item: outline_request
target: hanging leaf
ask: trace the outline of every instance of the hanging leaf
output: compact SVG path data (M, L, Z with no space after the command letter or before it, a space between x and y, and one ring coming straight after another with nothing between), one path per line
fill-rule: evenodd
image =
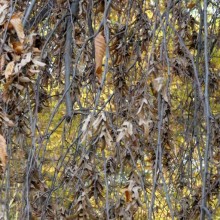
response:
M5 170L6 165L7 161L7 153L6 146L6 142L3 136L1 134L0 136L0 157L2 165L3 170Z
M30 78L22 76L20 78L19 76L19 81L23 83L26 83L31 82Z
M125 190L125 194L126 202L131 202L132 201L131 196L131 191L127 190Z
M31 61L36 65L42 67L44 67L46 64L38 60L34 59Z
M88 115L88 117L83 121L82 132L84 132L88 129L91 118L92 115L90 115L92 114Z
M3 55L5 54L1 55L0 60L0 72L2 72L4 68L6 59L5 60L5 55Z
M22 19L22 13L19 12L19 13L14 14L11 18L10 23L13 27L14 28L21 43L23 43L25 38L25 36L24 32L21 17Z
M5 126L11 127L15 126L14 125L13 121L12 121L8 118L6 114L0 112L0 120L1 118Z
M98 78L99 82L101 82L102 74L102 63L105 52L106 46L105 39L101 32L95 37L94 45L95 43L95 65L96 65L95 67L96 75Z
M164 78L163 77L159 77L153 80L153 85L154 89L158 92L160 92L164 85Z
M132 135L133 133L133 128L132 123L128 122L130 121L126 121L122 124L122 128L121 128L117 130L119 133L116 139L116 142L120 142L124 137L128 137Z
M5 75L6 81L9 77L10 76L13 74L14 66L14 64L15 66L14 61L12 61L8 63L4 73Z
M167 88L165 87L162 92L162 96L164 100L168 103L169 103L169 99L167 94L168 92L167 93Z
M17 41L13 42L12 41L13 48L16 54L21 55L23 50L23 44L21 42Z
M32 55L31 52L28 53L23 56L24 58L19 62L21 63L17 63L15 67L15 73L18 73L21 69L23 67L27 65L25 64L28 64L31 60Z
M6 15L7 15L8 11L9 10L5 10L9 7L9 2L3 1L5 2L0 2L0 25L2 25L4 23Z

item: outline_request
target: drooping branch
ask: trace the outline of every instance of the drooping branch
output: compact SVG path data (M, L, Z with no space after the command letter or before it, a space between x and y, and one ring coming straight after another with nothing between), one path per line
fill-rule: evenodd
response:
M208 35L207 16L207 0L205 0L204 3L204 47L205 67L205 86L204 97L205 101L204 108L204 113L206 120L206 140L204 158L204 167L203 176L202 195L201 213L200 220L204 220L207 213L207 191L206 193L207 187L207 178L209 167L209 162L208 160L210 148L211 133L210 126L210 113L209 94L209 64L208 45Z
M50 15L52 9L54 5L54 1L52 0L50 1L45 5L44 6L35 17L32 18L28 24L27 22L29 15L27 14L28 17L26 18L24 18L24 22L26 22L25 25L26 25L28 29L32 28L33 26L38 24ZM32 8L30 8L30 10L34 9ZM33 7L31 4L30 7L32 6ZM30 12L31 14L31 10ZM28 14L28 11L27 12Z
M65 91L68 90L66 93L66 117L67 121L70 121L72 114L72 103L70 93L70 78L72 71L72 49L73 39L72 35L73 31L73 23L76 19L77 14L79 5L79 0L78 0L71 2L71 10L70 12L71 14L72 15L67 17L66 28L66 33L65 52L64 56L65 64Z

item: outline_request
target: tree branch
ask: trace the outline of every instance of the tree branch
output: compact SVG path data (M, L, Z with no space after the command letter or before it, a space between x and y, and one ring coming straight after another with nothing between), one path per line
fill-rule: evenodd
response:
M71 3L70 10L71 16L67 17L66 34L65 52L64 56L65 64L65 90L67 90L66 95L66 118L67 122L69 122L71 118L72 114L72 102L70 94L70 77L72 74L72 48L73 40L72 36L73 30L73 22L75 21L78 11L79 4L79 0L76 0Z

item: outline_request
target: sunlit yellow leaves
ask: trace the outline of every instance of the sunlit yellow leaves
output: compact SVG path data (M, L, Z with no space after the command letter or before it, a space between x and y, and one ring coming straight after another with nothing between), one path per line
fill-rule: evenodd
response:
M7 161L7 151L6 142L5 138L1 135L0 136L0 158L3 170L5 170L6 165Z
M95 69L96 75L98 78L99 82L101 82L102 74L102 64L103 58L105 54L106 45L105 40L105 39L102 33L100 32L95 38L94 45L95 43L95 66L96 64Z

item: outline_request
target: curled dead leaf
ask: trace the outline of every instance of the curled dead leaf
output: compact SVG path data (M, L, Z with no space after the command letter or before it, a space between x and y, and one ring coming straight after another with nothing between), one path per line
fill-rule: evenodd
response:
M83 121L82 132L85 132L88 128L91 118L92 115L90 115L92 114L88 115L88 117Z
M36 65L42 67L44 67L46 64L42 62L35 59L33 59L32 62Z
M168 103L169 103L169 99L167 93L168 95L167 88L165 87L162 92L162 96L164 100Z
M104 37L101 32L95 37L94 43L95 47L95 69L96 75L98 78L99 82L101 82L102 74L102 63L104 56L106 48L105 38Z
M27 65L25 64L28 64L31 60L32 53L30 52L26 54L25 54L23 59L22 59L20 63L16 64L15 69L15 73L18 73L21 69L23 67Z
M9 7L9 2L5 1L1 1L3 2L0 2L0 25L3 25L5 21L5 18L8 12L7 8Z
M102 121L106 121L106 117L104 113L102 112L93 123L92 125L95 131L98 129Z
M12 41L13 48L16 54L20 54L18 55L22 54L23 48L23 44L21 42L17 41L13 42Z
M165 82L164 77L159 77L153 80L153 88L158 92L160 92L162 89L164 85L164 80Z
M124 137L128 137L132 135L133 133L133 127L132 123L128 122L130 121L126 121L122 124L122 128L121 128L117 130L119 133L116 139L116 142L120 142Z
M10 77L8 76L11 76L13 74L14 66L15 65L14 61L12 61L8 63L4 73L6 80Z
M25 87L19 84L14 84L14 88L15 86L18 90L22 91L24 88Z
M7 151L6 142L5 138L1 135L0 136L0 157L2 165L3 170L5 170L6 165L7 161Z
M126 202L131 202L132 201L131 196L131 191L127 189L126 188L125 193Z
M19 81L25 83L31 82L31 80L27 77L21 76L20 78L19 76Z
M113 140L109 132L105 126L102 128L102 129L101 133L99 137L101 138L99 139L103 139L103 137L105 141L108 146L112 146Z
M11 18L10 23L12 25L16 32L20 42L23 44L25 37L25 36L24 32L21 17L22 19L22 14L21 12L17 12L19 13L15 13Z
M2 72L4 68L6 59L5 58L5 54L2 54L0 57L0 72Z
M14 125L13 121L12 121L8 118L6 114L2 113L0 113L0 119L2 119L4 124L9 127L13 127Z

